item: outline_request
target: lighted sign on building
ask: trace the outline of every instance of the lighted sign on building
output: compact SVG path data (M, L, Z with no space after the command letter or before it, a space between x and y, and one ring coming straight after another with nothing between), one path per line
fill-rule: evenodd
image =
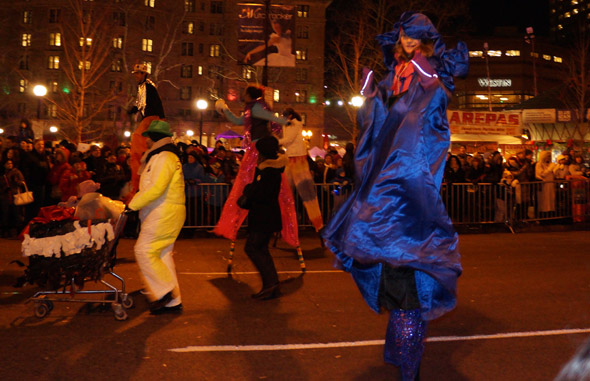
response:
M512 80L510 79L492 79L482 78L478 78L478 82L479 86L484 87L488 87L488 81L489 83L489 87L511 87L512 85Z

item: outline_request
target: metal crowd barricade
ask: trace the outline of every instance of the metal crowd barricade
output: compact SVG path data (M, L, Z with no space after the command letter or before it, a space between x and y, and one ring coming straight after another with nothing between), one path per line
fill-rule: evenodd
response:
M550 220L569 219L574 222L590 221L590 181L580 176L569 180L504 184L480 183L476 185L469 183L441 184L441 196L454 225L504 224L512 230L517 223ZM219 219L222 208L232 185L225 183L214 183L190 184L186 183L187 213L185 228L213 228ZM317 183L316 190L320 209L325 224L351 193L353 187L332 183ZM299 227L312 227L302 202L295 192L295 204Z

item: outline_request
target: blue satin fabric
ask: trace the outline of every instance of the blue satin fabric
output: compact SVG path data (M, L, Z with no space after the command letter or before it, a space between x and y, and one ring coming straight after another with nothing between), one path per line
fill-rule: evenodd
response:
M391 87L393 72L380 83L375 97L367 98L358 115L361 132L355 155L357 179L354 191L329 222L323 233L327 245L336 255L343 270L350 271L368 305L379 313L379 284L383 262L395 267L404 266L415 268L416 285L423 319L430 320L437 318L455 307L457 279L462 272L457 236L440 196L440 191L446 155L450 142L450 135L446 111L449 94L441 80L429 77L416 70L409 89L390 106ZM421 65L427 72L435 73L423 58Z

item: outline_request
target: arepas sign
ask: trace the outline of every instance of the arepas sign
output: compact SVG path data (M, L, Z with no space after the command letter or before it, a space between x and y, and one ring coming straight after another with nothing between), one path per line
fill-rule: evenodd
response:
M505 112L473 112L465 111L447 110L447 116L449 121L451 133L458 134L498 135L503 135L516 136L521 134L521 118L520 113L513 112L509 113Z

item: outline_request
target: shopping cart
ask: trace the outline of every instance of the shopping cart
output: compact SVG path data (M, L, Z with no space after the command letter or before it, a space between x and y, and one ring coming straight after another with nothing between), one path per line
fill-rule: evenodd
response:
M128 315L126 310L133 307L134 303L133 297L125 291L125 282L122 277L113 272L116 260L116 248L128 216L124 211L114 222L108 221L75 221L75 227L70 225L69 237L59 236L65 245L75 237L78 244L82 241L84 248L78 253L67 255L62 250L59 256L51 256L32 254L28 255L23 248L23 253L29 257L29 265L25 273L27 283L35 283L49 290L36 292L26 303L34 302L34 314L39 318L45 318L53 310L54 302L99 303L110 304L114 312L115 320L126 320ZM119 288L103 279L107 275L119 281L121 285ZM100 289L83 289L90 281L97 286L102 285L107 287ZM103 298L91 298L87 295L99 295Z

